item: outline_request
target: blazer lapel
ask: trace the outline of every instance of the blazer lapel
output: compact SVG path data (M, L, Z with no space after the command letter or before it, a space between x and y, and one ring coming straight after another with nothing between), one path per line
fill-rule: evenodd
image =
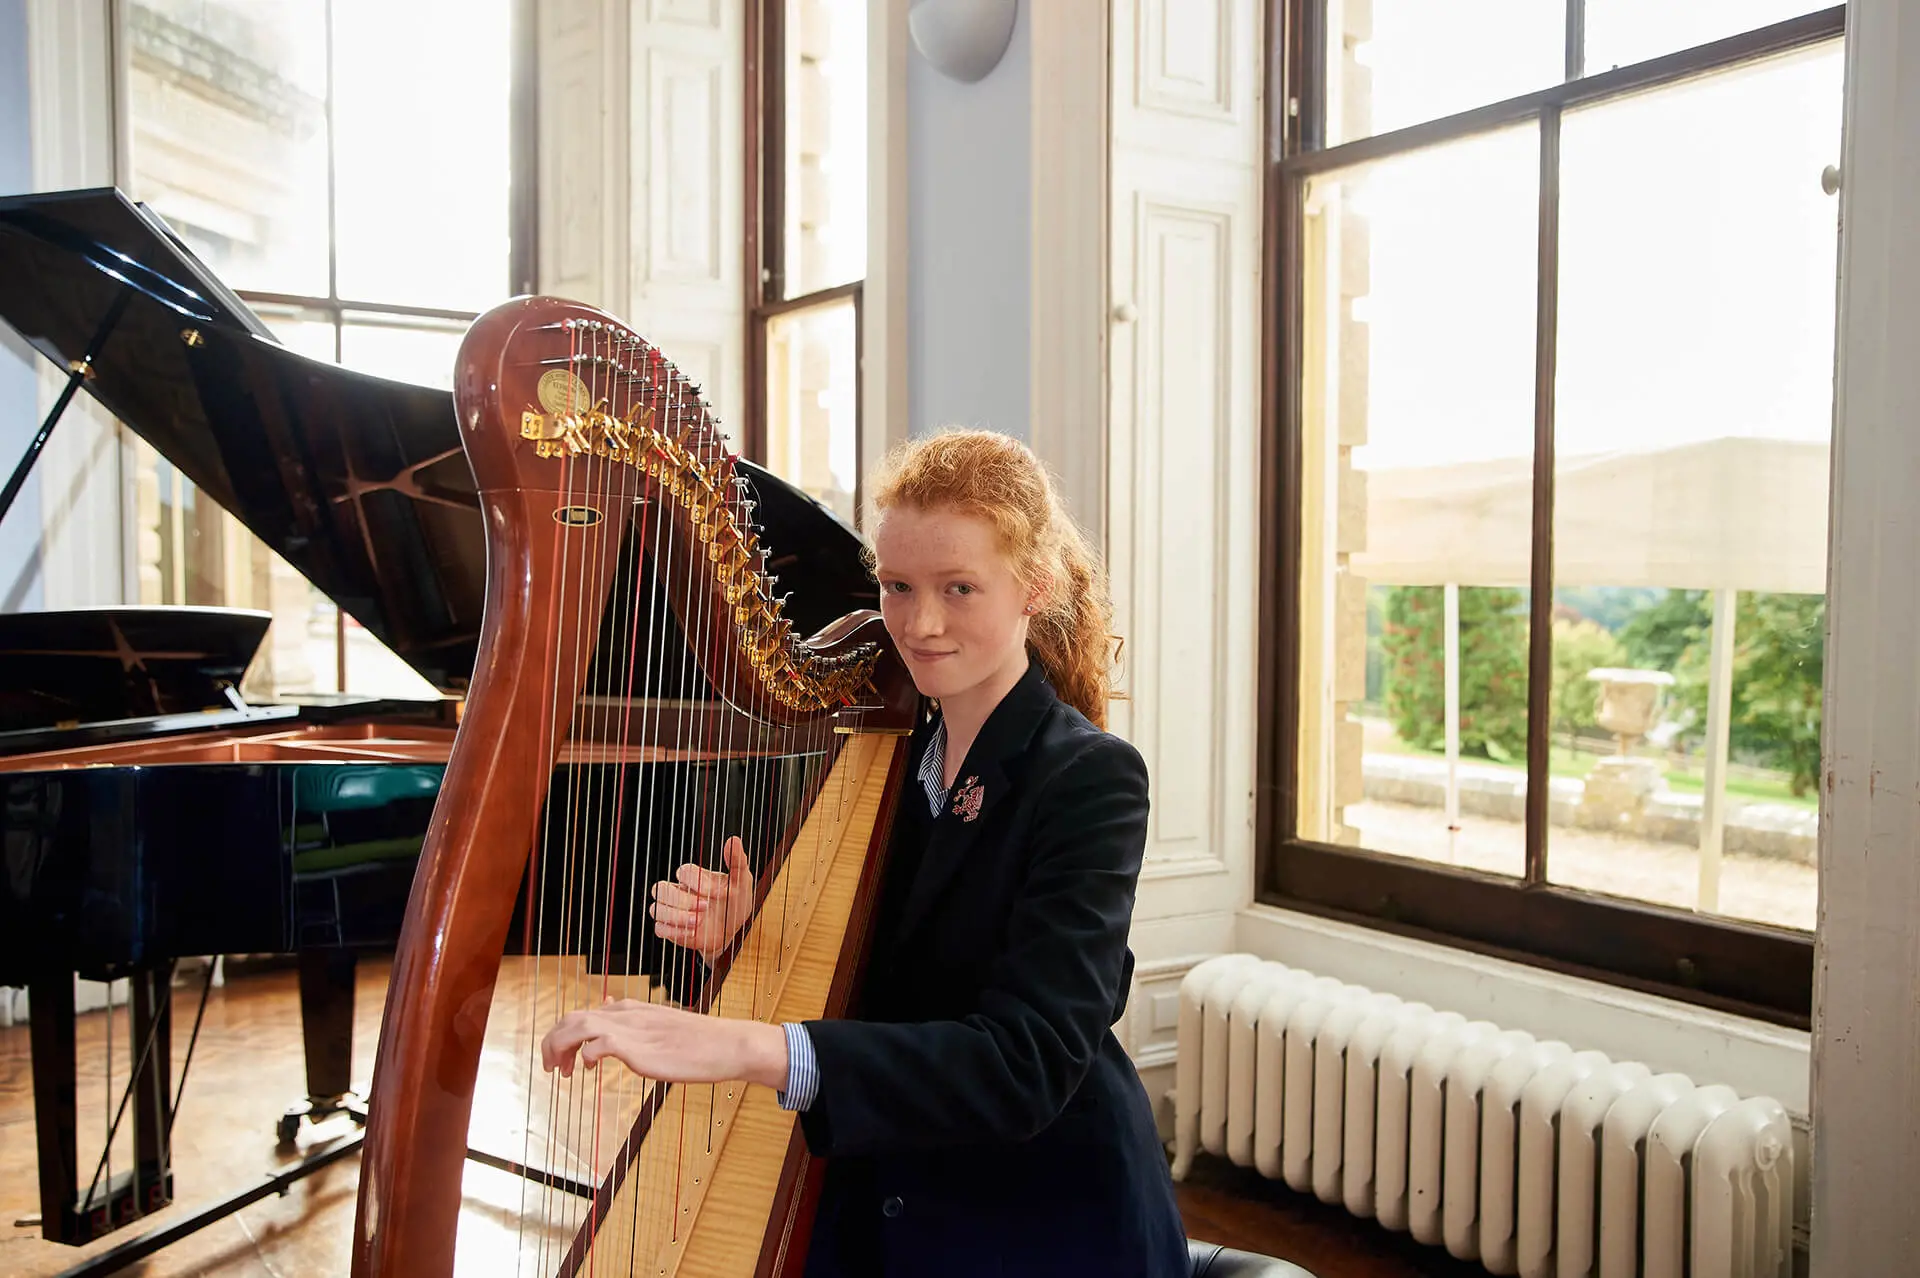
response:
M904 935L922 919L966 860L978 836L1012 797L1013 782L1003 765L1027 747L1042 716L1056 698L1037 661L1031 661L1027 672L992 712L972 745L939 814L934 818L920 865L902 907L898 934ZM917 778L919 758L914 757L908 773L913 792L902 800L927 803L926 795Z

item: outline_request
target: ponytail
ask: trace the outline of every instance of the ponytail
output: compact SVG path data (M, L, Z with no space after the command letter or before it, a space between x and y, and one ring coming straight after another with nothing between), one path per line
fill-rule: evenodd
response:
M1052 566L1056 587L1049 591L1046 604L1029 624L1029 647L1061 699L1078 709L1096 726L1105 729L1108 703L1112 698L1111 673L1117 651L1110 630L1111 606L1103 574L1079 530L1069 522ZM1055 515L1065 518L1056 505Z

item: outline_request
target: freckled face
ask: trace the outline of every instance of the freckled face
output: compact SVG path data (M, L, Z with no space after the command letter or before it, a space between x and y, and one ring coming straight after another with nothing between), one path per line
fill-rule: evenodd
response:
M977 689L992 687L996 699L1026 670L1027 606L1031 594L998 546L992 527L980 518L948 509L921 510L896 506L882 516L874 537L883 619L922 695L951 701Z

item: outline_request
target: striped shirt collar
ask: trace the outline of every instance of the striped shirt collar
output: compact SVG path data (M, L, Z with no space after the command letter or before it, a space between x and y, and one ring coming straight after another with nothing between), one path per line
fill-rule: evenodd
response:
M947 788L943 781L946 734L943 718L938 720L930 737L919 768L919 777L927 796L932 816L939 817L946 800Z

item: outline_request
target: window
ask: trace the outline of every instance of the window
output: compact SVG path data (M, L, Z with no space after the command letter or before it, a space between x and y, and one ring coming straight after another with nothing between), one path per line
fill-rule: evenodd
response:
M827 0L750 0L748 28L747 207L748 416L745 445L749 454L853 524L859 497L861 286L866 260L866 6Z
M476 313L531 285L532 229L516 179L530 170L528 130L514 101L529 101L527 60L514 35L527 30L525 0L291 0L270 6L236 0L136 0L124 7L129 185L295 352L387 377L450 388L455 352ZM141 601L269 608L275 618L266 652L247 682L251 693L352 692L425 695L419 677L142 443L135 487Z
M1775 1L1674 6L1631 0L1474 0L1472 21L1415 0L1289 0L1284 30L1305 33L1282 58L1274 237L1269 543L1281 607L1268 614L1261 899L1336 914L1796 1024L1810 1014L1837 230L1828 174L1840 152L1843 11Z

